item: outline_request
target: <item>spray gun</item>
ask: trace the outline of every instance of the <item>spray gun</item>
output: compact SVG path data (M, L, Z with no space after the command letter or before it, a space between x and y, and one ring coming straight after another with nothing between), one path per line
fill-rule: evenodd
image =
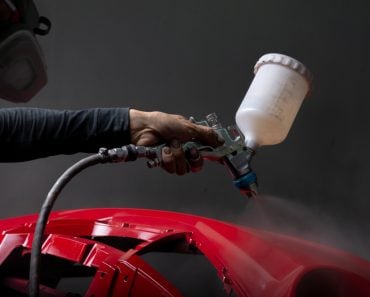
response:
M295 59L285 55L273 53L264 55L258 60L254 68L254 78L236 114L237 127L231 126L224 128L219 122L215 113L208 114L205 120L197 121L191 116L190 120L195 123L213 128L225 141L222 146L215 148L195 142L187 142L182 146L185 152L195 148L200 154L203 159L220 162L227 167L233 178L233 183L241 192L249 197L257 195L257 177L250 167L251 160L256 151L260 146L278 144L285 139L291 127L295 117L304 99L309 92L311 87L312 77L308 69L301 63ZM159 146L150 148L136 147L131 145L120 148L108 150L107 155L112 162L122 162L134 160L140 156L149 159L148 164L149 168L158 167L162 164L162 150L164 144Z
M264 55L258 60L254 68L255 76L236 114L237 127L233 126L225 128L219 123L215 113L209 114L206 119L198 122L191 118L195 123L213 128L226 141L222 147L214 148L190 141L182 146L185 151L194 147L198 150L203 159L220 162L227 167L234 179L234 184L241 192L249 197L257 194L257 178L250 166L251 160L256 151L260 146L277 144L285 140L303 100L309 92L311 87L312 77L308 69L301 63L295 59L285 55L273 53ZM159 146L153 159L148 162L149 167L156 167L161 165L161 150L163 146Z

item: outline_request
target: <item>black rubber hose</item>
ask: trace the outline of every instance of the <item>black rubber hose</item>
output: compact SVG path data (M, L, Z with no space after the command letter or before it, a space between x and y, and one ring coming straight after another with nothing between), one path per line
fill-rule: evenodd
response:
M49 192L46 199L43 204L39 215L35 229L31 252L29 279L29 297L39 297L39 278L41 254L44 232L52 208L58 196L67 183L76 175L85 169L96 164L108 162L109 157L102 151L100 153L84 158L73 165L64 172L55 183Z

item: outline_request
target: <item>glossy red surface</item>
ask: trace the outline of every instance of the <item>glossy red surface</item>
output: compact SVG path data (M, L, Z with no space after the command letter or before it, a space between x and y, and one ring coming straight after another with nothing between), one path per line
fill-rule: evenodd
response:
M85 296L183 296L175 287L140 256L153 251L177 252L190 254L203 253L215 268L227 294L233 292L236 296L261 297L352 296L363 297L370 296L370 263L348 253L314 243L282 235L247 228L203 217L171 212L136 209L87 209L55 212L50 217L42 250L43 256L41 285L41 296L67 296L56 288L57 278L66 275L70 277L88 275L92 277ZM34 227L37 216L32 215L0 221L0 273L2 286L20 292L27 292L27 262L32 241Z

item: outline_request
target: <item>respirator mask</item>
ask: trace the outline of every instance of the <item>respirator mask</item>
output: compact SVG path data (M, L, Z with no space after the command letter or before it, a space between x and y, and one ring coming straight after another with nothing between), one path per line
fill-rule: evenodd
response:
M39 15L36 7L32 0L0 0L11 12L10 19L0 22L0 98L14 102L27 102L43 88L47 82L46 66L45 59L40 46L36 39L36 35L45 35L49 32L51 25L50 21L46 18Z

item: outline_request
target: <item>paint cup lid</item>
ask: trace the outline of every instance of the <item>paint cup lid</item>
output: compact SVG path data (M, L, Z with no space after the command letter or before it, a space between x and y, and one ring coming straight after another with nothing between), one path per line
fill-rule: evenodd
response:
M295 71L300 74L308 81L310 87L311 89L312 81L312 75L311 73L306 66L297 60L289 56L281 54L275 53L270 53L263 55L257 62L254 67L254 74L256 74L258 70L262 65L269 64L278 64L289 68Z

